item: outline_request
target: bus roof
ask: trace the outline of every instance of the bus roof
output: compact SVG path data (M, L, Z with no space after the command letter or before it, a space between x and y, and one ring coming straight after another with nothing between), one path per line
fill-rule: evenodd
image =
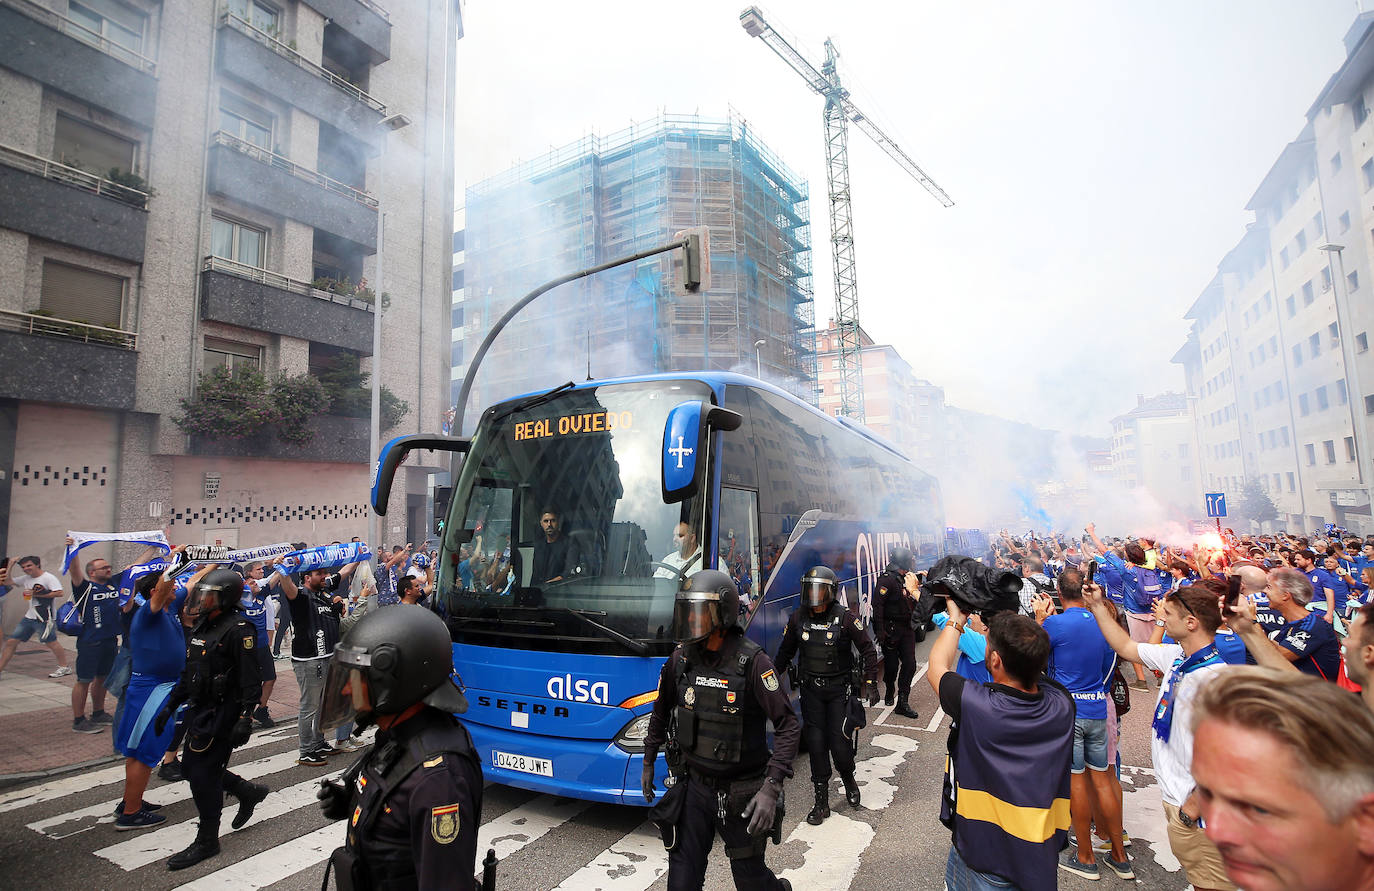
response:
M750 376L733 372L707 370L703 371L688 371L626 376L574 382L574 389L583 389L607 385L661 381L692 380L703 382L711 388L718 399L723 399L725 386L737 386L763 390L792 402L797 409L808 411L839 427L863 437L896 456L909 462L910 458L895 445L865 426L845 417L833 417L773 384ZM526 392L503 400L499 404L517 401L541 394L547 390Z

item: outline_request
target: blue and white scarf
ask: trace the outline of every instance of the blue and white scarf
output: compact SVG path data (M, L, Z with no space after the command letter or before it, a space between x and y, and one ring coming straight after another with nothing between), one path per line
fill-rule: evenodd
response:
M303 572L319 569L334 569L372 558L366 543L350 542L344 544L319 546L289 553L280 561L280 570L288 573Z
M1175 660L1153 717L1152 726L1157 736L1166 744L1170 740L1175 703L1179 685L1185 675L1202 668L1225 663L1214 644L1210 644L1187 657Z
M91 544L106 542L121 542L160 547L165 554L171 549L163 530L151 530L135 532L96 533L72 531L68 530L67 535L74 543L66 548L61 569L63 575L68 573L70 564L80 550Z

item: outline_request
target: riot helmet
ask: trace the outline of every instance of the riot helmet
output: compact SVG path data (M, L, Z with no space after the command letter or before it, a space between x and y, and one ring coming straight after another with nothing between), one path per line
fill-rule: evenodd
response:
M324 732L354 720L361 729L381 716L398 714L421 702L450 713L464 713L469 706L460 684L453 679L451 638L443 620L428 610L415 605L397 604L365 615L352 627L332 654L320 704L320 725Z
M828 607L835 599L838 582L835 573L826 566L818 565L807 571L801 581L801 601L803 606L809 609L816 610Z
M228 568L213 569L189 589L182 611L194 619L221 611L237 609L244 594L244 579L236 572Z
M889 551L889 558L888 569L894 569L903 573L911 571L913 567L914 559L911 550L905 546L895 545Z
M675 638L679 643L688 644L700 642L714 631L732 628L738 623L739 595L732 578L723 571L706 569L694 573L676 596L673 620Z

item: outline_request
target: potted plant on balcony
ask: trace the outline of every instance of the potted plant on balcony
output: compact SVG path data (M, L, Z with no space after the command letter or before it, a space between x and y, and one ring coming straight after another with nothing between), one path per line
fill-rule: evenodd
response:
M310 374L291 376L281 373L271 380L258 369L219 367L202 374L194 398L180 400L181 414L173 417L173 421L184 432L191 436L193 452L260 456L270 453L293 454L291 449L273 448L273 440L298 449L313 442L316 434L312 421L329 408L329 398L322 384Z

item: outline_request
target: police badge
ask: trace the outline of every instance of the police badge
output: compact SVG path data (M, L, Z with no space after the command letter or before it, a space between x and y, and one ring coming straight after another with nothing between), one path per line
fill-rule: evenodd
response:
M694 687L688 687L685 692L683 697L685 706L689 708L693 707L696 696Z
M776 692L779 688L779 682L773 670L769 669L760 676L766 689L771 692Z
M446 806L432 808L431 815L432 820L431 831L432 836L437 843L446 845L452 842L457 838L459 830L459 803Z

